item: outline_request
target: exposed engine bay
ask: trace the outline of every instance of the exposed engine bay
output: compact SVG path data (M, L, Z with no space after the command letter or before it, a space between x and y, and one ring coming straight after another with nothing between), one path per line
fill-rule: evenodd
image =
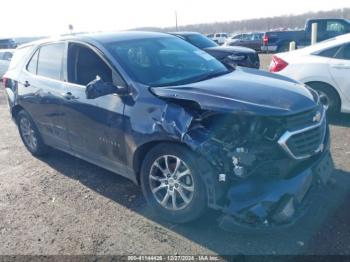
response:
M314 129L318 131L317 126L323 123L314 123L315 110L290 117L265 117L246 114L236 114L207 112L195 114L186 133L183 137L184 141L205 158L215 169L216 179L221 186L219 190L224 190L224 194L218 193L216 207L221 207L225 214L223 221L233 221L241 223L255 225L260 224L265 226L270 223L279 224L289 223L296 213L296 209L303 201L318 177L314 179L314 166L321 162L321 173L328 176L334 166L328 152L328 130L319 130L322 140L313 140L315 133L311 134L313 137L301 140L306 142L296 145L308 146L314 143L313 150L314 154L310 157L303 157L299 159L295 159L284 150L279 143L280 138L289 130L294 130L306 125L315 125ZM315 151L314 148L318 148L319 141L323 144L321 151ZM326 183L328 177L322 181ZM321 121L325 121L322 117Z

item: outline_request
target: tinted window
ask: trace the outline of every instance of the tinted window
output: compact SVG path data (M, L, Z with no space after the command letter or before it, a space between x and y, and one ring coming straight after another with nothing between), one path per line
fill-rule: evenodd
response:
M107 43L106 47L121 65L128 74L137 81L147 85L154 86L191 83L213 75L227 73L228 71L224 65L214 58L205 52L186 42L176 37L163 37L159 38L154 38L123 41L112 43Z
M37 73L37 68L38 54L39 52L38 49L32 57L30 61L27 66L27 70L32 73L35 74Z
M349 60L350 60L350 44L347 44L337 53L336 58L340 59Z
M37 73L38 75L48 77L53 79L60 80L61 76L61 72L63 56L64 52L64 43L57 43L53 44L45 45L40 48L38 64Z
M86 86L90 82L96 79L97 76L105 82L114 82L112 78L112 71L106 63L91 49L81 45L71 43L73 44L69 44L68 57L68 81L72 83Z
M336 54L340 48L340 46L336 46L336 47L326 49L322 51L318 54L317 55L325 57L333 58Z

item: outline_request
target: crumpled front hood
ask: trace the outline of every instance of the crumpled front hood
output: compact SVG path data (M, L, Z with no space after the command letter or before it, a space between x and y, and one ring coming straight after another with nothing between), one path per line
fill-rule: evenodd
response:
M159 97L195 101L204 110L228 112L238 112L244 114L249 114L269 116L286 115L294 114L311 109L317 105L313 95L309 89L305 88L303 84L283 76L259 70L239 67L231 73L222 76L199 82L178 86L156 87L151 88L152 92Z

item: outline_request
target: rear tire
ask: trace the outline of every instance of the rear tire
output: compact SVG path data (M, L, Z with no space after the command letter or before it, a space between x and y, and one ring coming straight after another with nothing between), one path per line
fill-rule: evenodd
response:
M17 115L16 119L19 132L22 140L27 149L32 155L36 156L40 156L44 155L48 152L48 148L44 143L41 137L41 135L36 126L34 122L30 116L26 111L22 110L17 114Z
M328 114L333 115L339 113L341 105L340 98L338 94L333 87L325 83L319 82L320 83L315 82L313 83L308 83L306 84L319 93L322 104L323 102L328 108Z
M207 207L207 198L205 185L200 175L199 168L196 163L196 155L184 146L170 143L163 143L156 146L148 152L143 162L141 170L141 182L142 190L147 202L156 214L168 221L176 223L186 223L194 220L198 218L203 214Z

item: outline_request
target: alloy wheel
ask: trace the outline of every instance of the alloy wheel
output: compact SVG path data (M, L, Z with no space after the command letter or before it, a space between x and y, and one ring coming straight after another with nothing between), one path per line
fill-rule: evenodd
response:
M194 190L195 190L193 177L191 171L183 160L176 156L170 155L163 155L155 160L152 165L150 170L149 179L150 188L153 195L157 202L164 208L174 211L184 209L190 204L194 194Z

